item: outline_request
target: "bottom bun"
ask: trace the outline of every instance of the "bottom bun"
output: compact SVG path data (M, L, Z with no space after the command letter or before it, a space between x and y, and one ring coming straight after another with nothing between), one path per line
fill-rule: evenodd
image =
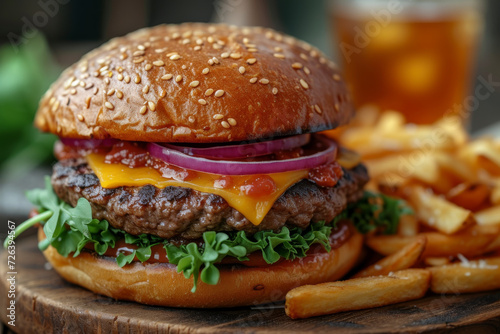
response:
M216 285L209 285L199 281L196 292L192 294L193 280L185 278L182 273L177 273L175 265L164 263L145 263L135 262L120 268L112 258L102 257L89 252L83 252L77 257L63 257L51 246L43 252L45 256L59 274L67 281L84 287L94 292L120 300L127 300L150 305L201 308L210 308L255 305L282 300L288 291L300 285L315 284L340 279L357 263L362 247L363 237L352 228L351 235L343 245L328 252L318 252L301 259L280 262L276 264L263 267L252 267L224 265L220 267L220 282ZM45 239L43 228L39 228L39 239Z

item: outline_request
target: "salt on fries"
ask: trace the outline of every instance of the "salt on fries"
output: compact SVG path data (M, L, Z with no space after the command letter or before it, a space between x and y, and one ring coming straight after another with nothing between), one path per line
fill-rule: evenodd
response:
M368 277L311 285L302 286L289 291L286 296L285 310L287 315L293 319L309 317L346 311L377 307L422 298L429 288L430 280L430 271L423 269L407 269L394 273L389 276L380 276Z
M401 216L397 235L381 235L371 234L366 237L366 246L385 257L376 263L362 269L349 280L296 288L287 294L286 311L291 318L300 318L385 305L422 297L429 287L435 293L466 293L500 289L500 140L485 138L469 140L460 120L456 117L447 117L432 125L406 125L402 115L395 112L378 113L375 109L366 108L359 111L349 127L328 131L327 135L336 139L344 146L359 153L369 170L371 178L368 189L405 199L414 210L415 215ZM406 269L414 266L423 267L427 269Z

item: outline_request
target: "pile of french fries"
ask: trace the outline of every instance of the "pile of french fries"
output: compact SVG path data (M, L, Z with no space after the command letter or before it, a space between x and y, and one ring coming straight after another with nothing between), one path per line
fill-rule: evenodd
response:
M300 318L387 305L423 297L429 290L437 294L457 294L500 289L500 140L489 138L470 139L459 117L448 116L433 125L407 125L402 115L395 112L378 113L375 109L366 108L359 111L353 123L347 127L325 133L338 140L342 145L359 153L370 171L371 180L367 189L403 199L413 208L414 214L401 217L397 235L382 235L374 233L366 237L366 246L384 257L380 260L362 269L347 280L297 288L289 292L286 298L286 312L292 318Z

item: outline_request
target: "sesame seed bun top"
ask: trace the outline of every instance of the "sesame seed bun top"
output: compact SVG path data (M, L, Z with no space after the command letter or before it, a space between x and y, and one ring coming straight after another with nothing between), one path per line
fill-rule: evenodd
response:
M304 133L329 129L346 123L353 112L345 85L336 66L317 49L306 43L266 28L253 27L249 28L210 24L189 23L178 25L165 25L143 29L112 40L84 56L81 60L64 71L42 98L34 123L39 129L69 138L115 138L134 141L185 142L198 143L239 141Z

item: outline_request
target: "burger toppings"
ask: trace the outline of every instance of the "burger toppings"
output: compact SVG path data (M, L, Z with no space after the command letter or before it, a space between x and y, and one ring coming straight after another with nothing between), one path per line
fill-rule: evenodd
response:
M196 147L163 144L119 141L109 141L61 140L80 153L84 150L91 154L83 154L104 188L114 188L122 186L141 186L149 184L159 188L170 186L188 187L192 189L218 195L225 199L231 207L235 208L255 225L259 225L277 199L291 186L302 179L308 179L322 186L333 187L342 176L342 168L335 160L337 156L337 144L332 140L320 135L300 135L280 139L249 144L224 146L220 145ZM224 160L217 157L222 155L227 155ZM62 152L68 153L64 148Z
M120 229L111 227L107 221L93 218L90 204L85 198L80 198L75 208L59 199L53 191L49 178L46 177L46 189L36 189L28 192L28 197L32 203L38 207L39 214L20 225L16 230L16 236L31 226L41 222L47 239L40 242L39 247L43 251L51 244L62 256L77 256L91 245L98 255L108 255L108 249L115 249L117 244L123 245L123 240L127 245L115 252L117 264L122 267L135 261L146 262L154 255L152 251L153 247L160 245L165 249L169 263L177 265L177 271L183 273L186 278L194 277L193 293L199 279L208 284L217 284L219 277L219 271L215 265L222 262L227 257L243 262L248 260L248 256L255 252L260 252L266 264L274 264L282 259L289 260L306 257L313 244L319 244L328 252L332 246L337 247L339 241L331 240L332 232L338 236L334 239L342 238L340 231L344 228L341 222L344 216L356 217L353 221L358 230L365 231L382 228L387 232L395 230L400 215L408 212L403 203L385 196L366 193L361 201L363 214L354 206L349 207L345 214L341 215L330 224L323 222L313 223L304 229L283 227L279 232L271 231L261 231L249 236L244 231L234 232L220 232L208 231L203 233L202 238L203 242L187 242L179 244L160 237L148 234L132 235Z

